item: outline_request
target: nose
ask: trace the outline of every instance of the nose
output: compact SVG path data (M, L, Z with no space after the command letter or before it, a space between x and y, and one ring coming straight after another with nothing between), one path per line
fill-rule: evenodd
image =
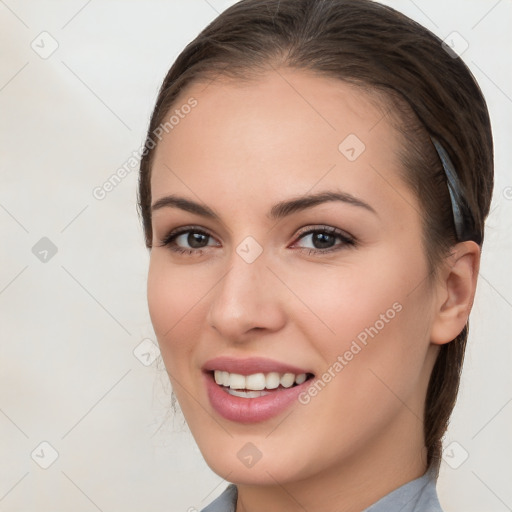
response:
M212 291L212 297L207 318L209 324L224 339L237 343L246 341L257 332L274 332L280 330L286 322L282 293L279 289L279 282L272 271L268 268L264 253L251 263L247 262L235 252L230 260L229 270Z

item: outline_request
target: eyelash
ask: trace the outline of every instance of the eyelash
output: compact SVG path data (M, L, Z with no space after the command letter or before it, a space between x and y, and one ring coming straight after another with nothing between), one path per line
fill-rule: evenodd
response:
M331 235L335 235L342 243L326 249L297 248L300 250L307 251L309 255L316 254L324 254L334 252L340 250L345 247L355 247L357 244L355 238L346 234L338 229L330 226L318 226L299 233L298 241L310 234L321 233ZM187 226L170 232L161 242L158 246L163 247L167 246L171 250L176 253L185 254L192 256L199 256L203 254L205 248L191 249L187 249L177 246L175 243L176 238L181 235L187 233L194 233L203 235L208 237L213 238L208 232L194 226Z

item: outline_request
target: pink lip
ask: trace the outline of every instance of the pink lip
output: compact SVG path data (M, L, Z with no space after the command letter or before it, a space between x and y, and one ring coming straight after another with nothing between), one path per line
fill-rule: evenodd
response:
M218 370L247 375L258 373L264 373L277 372L282 374L291 373L298 375L302 373L312 373L305 369L263 358L257 358L241 359L229 357L220 357L207 361L203 366L203 376L209 401L214 410L225 419L244 424L260 422L267 420L281 413L298 400L298 396L312 383L314 379L308 379L304 383L288 388L279 387L275 390L264 390L269 393L265 396L254 398L244 398L230 395L224 388L216 384L213 374L213 370Z
M267 420L281 413L298 400L298 395L306 389L313 381L313 379L308 379L303 383L290 388L279 388L275 390L269 390L269 394L261 397L253 398L244 398L230 395L220 386L216 384L212 373L203 373L208 396L210 403L215 411L223 417L228 420L244 424L260 422Z
M268 373L272 372L283 373L293 373L296 375L303 373L313 373L306 369L302 369L288 364L264 358L250 358L242 359L224 356L215 358L207 361L202 368L205 371L210 371L219 370L242 375L248 375L256 373Z

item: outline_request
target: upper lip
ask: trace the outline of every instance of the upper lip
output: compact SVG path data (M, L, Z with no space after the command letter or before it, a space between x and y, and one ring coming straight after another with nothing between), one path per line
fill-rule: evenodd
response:
M202 367L203 371L212 371L216 370L225 371L242 375L249 375L257 373L265 373L276 372L281 374L290 373L297 375L305 373L312 373L305 369L285 363L265 358L258 357L246 358L239 358L223 356L208 360Z

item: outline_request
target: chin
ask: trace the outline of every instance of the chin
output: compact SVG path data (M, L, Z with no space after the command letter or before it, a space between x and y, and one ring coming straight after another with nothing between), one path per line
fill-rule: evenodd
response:
M275 485L277 481L281 484L308 477L307 470L309 466L292 455L288 455L282 450L272 450L270 455L266 455L251 442L233 437L230 447L208 446L207 448L199 446L207 464L213 472L230 482L237 484L258 485ZM296 448L293 453L297 454Z

